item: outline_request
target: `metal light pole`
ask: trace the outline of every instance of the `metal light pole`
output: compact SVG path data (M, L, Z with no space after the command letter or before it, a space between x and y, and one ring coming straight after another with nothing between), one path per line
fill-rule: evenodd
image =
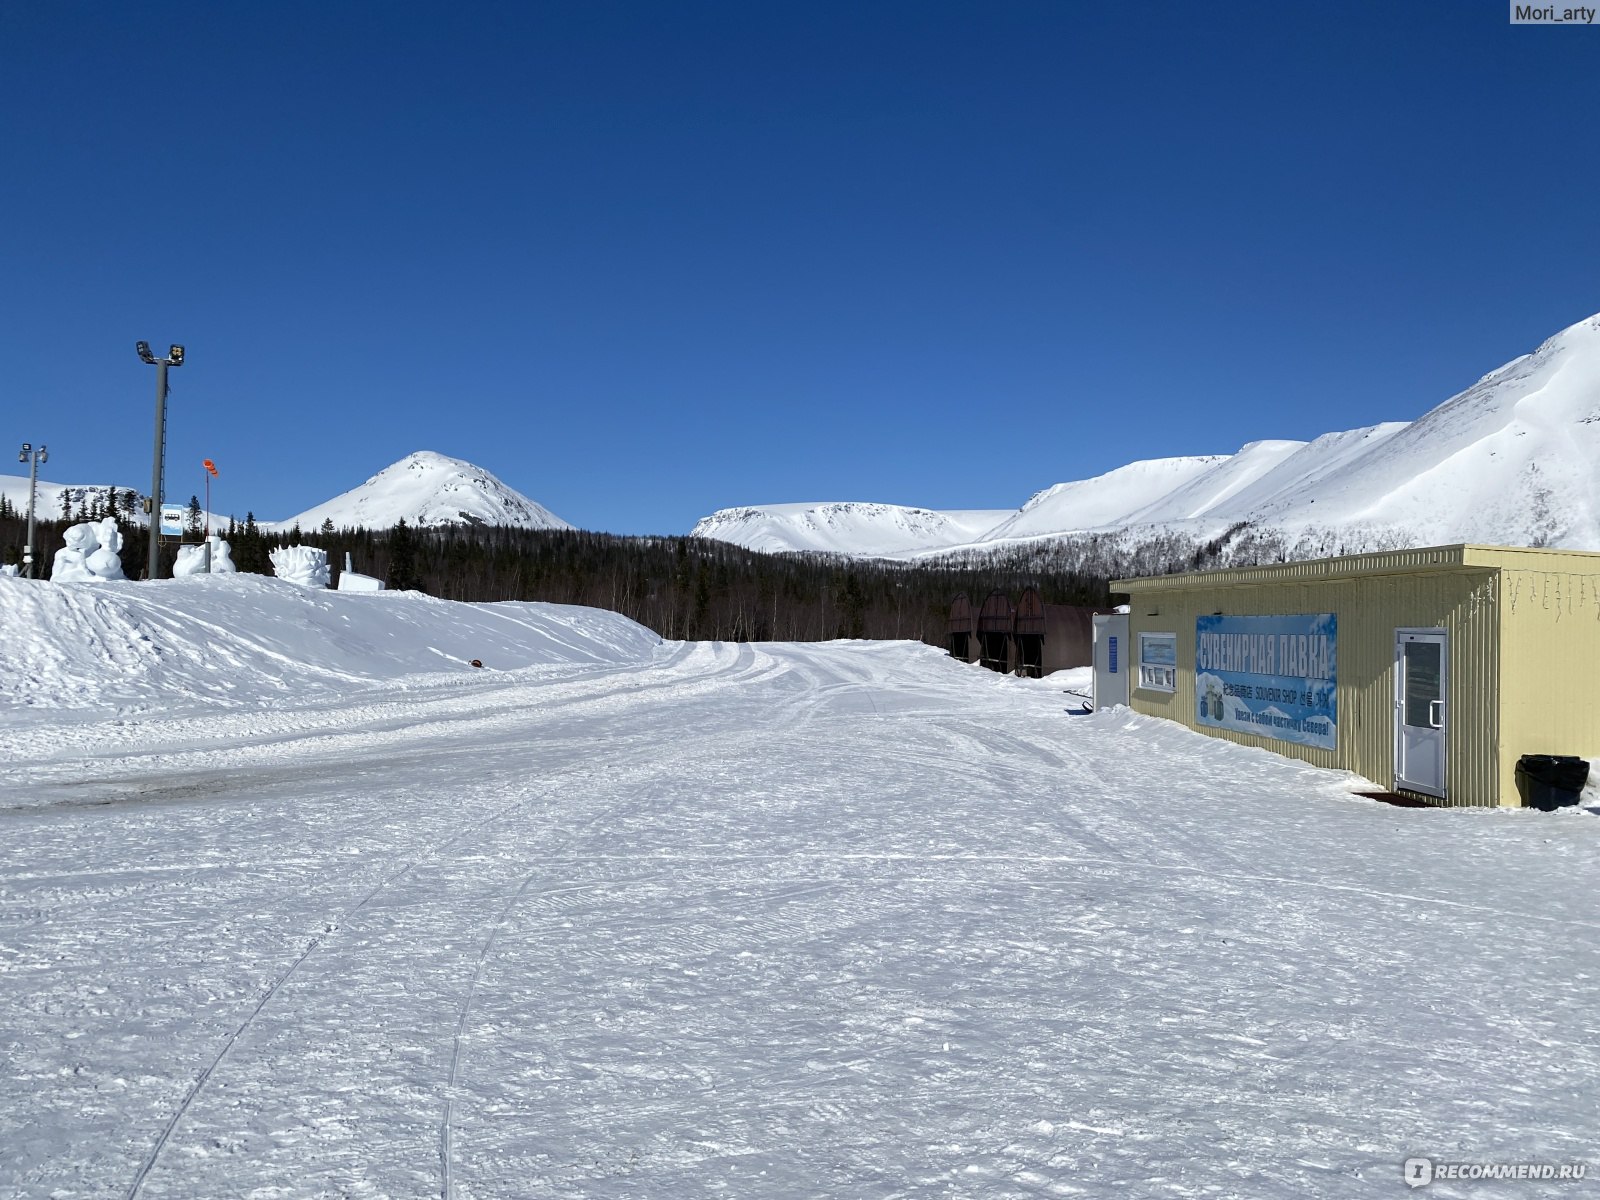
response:
M142 361L157 368L157 378L152 491L145 508L149 516L149 544L147 564L147 579L157 579L159 564L160 506L162 501L165 430L165 405L167 394L167 368L182 366L184 359L184 346L172 345L166 358L158 359L152 355L148 342L139 341L136 348Z
M27 578L34 578L35 517L38 464L48 460L47 447L42 444L35 450L30 443L23 443L18 461L31 463L30 472L30 485L27 524L27 537L23 563L23 572Z

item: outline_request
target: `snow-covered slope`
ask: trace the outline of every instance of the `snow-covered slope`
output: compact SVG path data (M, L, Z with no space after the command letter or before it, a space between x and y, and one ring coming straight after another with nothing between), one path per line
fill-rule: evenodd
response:
M766 552L822 551L859 556L875 556L935 549L978 539L991 527L1013 515L1009 510L976 510L942 511L866 502L837 502L833 503L764 505L722 509L698 521L690 536L718 539Z
M423 685L420 675L473 675L472 658L497 671L544 665L630 663L648 660L660 638L620 614L579 607L537 603L462 604L410 592L351 593L305 588L268 577L237 573L139 583L65 584L0 577L0 712L90 708L129 712L199 703L227 706L310 702L383 684Z
M1274 440L1250 443L1144 508L1130 515L1124 524L1189 520L1223 508L1265 476L1269 475L1284 462L1304 450L1307 443L1288 440Z
M61 520L63 494L68 498L75 516L86 502L92 505L114 491L117 499L119 518L126 523L143 525L147 521L141 507L146 493L128 486L103 484L85 485L58 484L41 478L36 482L35 511L38 520ZM26 475L0 475L0 492L20 515L26 516L29 499L30 478ZM130 502L135 515L128 516ZM169 504L177 504L170 497Z
M458 524L507 526L534 529L569 529L573 527L536 502L513 489L491 473L468 462L429 451L419 451L391 465L356 488L283 521L264 524L266 528L314 530L330 519L336 528L357 527L388 529L403 519L414 527Z
M1121 530L1149 536L1175 531L1206 538L1242 521L1263 532L1280 531L1288 542L1310 533L1333 533L1344 547L1467 542L1600 550L1600 315L1577 323L1410 423L1393 422L1324 435L1310 442L1264 441L1250 443L1235 454L1138 461L1086 480L1055 484L978 535L962 541L957 523L929 524L920 544L899 534L873 539L861 530L799 517L836 508L884 508L888 506L767 506L758 510L726 510L701 522L695 532L766 549L831 550L848 554L926 554L1078 533Z
M1600 549L1600 494L1595 471L1600 459L1600 315L1570 326L1529 354L1507 364L1413 422L1372 440L1310 488L1265 500L1253 509L1251 518L1269 526L1371 526L1405 529L1421 543L1468 541Z
M1229 462L1228 456L1211 455L1138 461L1088 480L1057 484L1031 497L1014 516L994 527L983 540L1024 538L1068 530L1116 526L1126 523L1132 515Z
M1407 426L1405 422L1389 422L1369 427L1323 435L1297 449L1222 502L1188 514L1192 517L1211 517L1230 521L1243 519L1262 520L1265 514L1302 506L1310 519L1322 515L1310 512L1325 485Z

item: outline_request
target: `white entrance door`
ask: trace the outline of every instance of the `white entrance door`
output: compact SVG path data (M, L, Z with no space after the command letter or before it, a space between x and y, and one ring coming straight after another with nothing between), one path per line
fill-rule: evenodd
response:
M1396 631L1395 764L1396 787L1442 798L1446 796L1445 750L1448 721L1448 697L1449 670L1448 631L1441 629L1402 629Z

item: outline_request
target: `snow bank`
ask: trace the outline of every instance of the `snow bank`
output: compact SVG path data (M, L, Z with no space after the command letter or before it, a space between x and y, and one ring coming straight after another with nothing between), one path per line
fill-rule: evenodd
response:
M241 705L336 698L380 683L412 678L419 687L448 673L473 674L473 658L496 670L567 664L624 664L648 660L660 638L621 615L581 607L533 603L463 604L407 592L358 593L312 590L249 574L200 576L160 582L65 585L0 576L0 723L26 709L132 711L194 703Z

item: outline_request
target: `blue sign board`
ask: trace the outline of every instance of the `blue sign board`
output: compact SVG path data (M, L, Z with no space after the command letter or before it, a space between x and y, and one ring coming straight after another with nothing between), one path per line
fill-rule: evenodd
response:
M1200 616L1196 622L1195 678L1197 717L1200 726L1232 730L1324 749L1337 749L1336 662L1336 616L1330 613L1272 616Z
M1118 673L1118 641L1117 636L1113 635L1108 638L1109 644L1109 670L1112 675Z

